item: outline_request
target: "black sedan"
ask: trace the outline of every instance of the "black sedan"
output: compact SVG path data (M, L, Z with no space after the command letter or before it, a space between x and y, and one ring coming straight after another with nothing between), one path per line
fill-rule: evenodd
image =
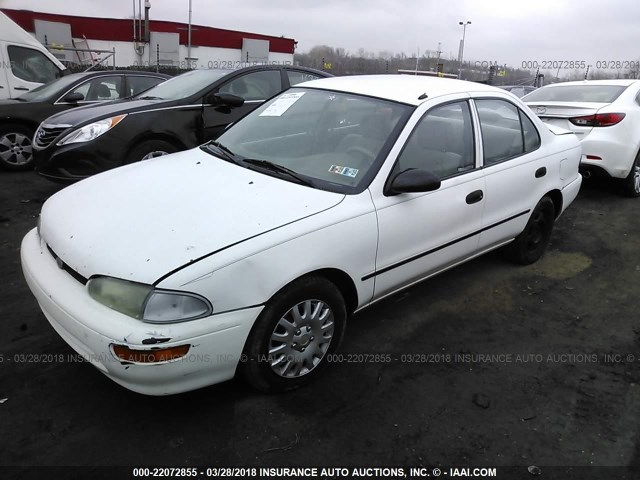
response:
M71 74L39 87L15 99L0 102L0 166L8 170L24 170L32 167L33 161L31 142L38 125L49 116L82 105L91 105L101 102L120 99L139 94L171 77L165 74L133 71L110 70L103 71Z
M115 167L194 147L218 136L228 126L262 104L265 100L298 83L332 75L325 72L297 66L264 65L248 67L234 71L222 70L195 70L185 73L149 90L142 95L125 101L114 102L89 108L80 108L52 116L42 123L34 137L34 154L38 173L54 181L72 182Z

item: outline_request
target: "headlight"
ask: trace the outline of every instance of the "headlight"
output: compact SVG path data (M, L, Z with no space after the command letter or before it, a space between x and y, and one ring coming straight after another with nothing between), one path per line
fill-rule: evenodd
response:
M101 276L90 279L87 285L89 294L93 299L114 310L147 323L170 323L196 319L210 315L212 311L211 304L204 298L193 293L158 290L149 285L108 277Z
M82 127L70 133L57 143L58 146L74 143L79 143L91 141L97 138L108 131L122 121L127 115L123 114L95 122Z

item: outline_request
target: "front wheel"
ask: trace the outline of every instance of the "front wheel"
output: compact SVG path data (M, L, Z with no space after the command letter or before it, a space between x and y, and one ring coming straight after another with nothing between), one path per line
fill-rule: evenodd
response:
M555 207L553 201L548 197L543 197L534 209L525 228L521 234L517 236L513 242L507 246L505 252L510 259L516 263L527 265L534 263L542 257L550 241L555 218Z
M257 320L245 344L244 355L246 359L240 366L241 372L247 381L258 390L266 392L286 391L299 387L316 377L327 365L326 357L337 348L342 338L346 324L347 313L344 299L340 291L334 284L322 277L308 277L295 282L280 292L267 304Z
M630 172L628 176L623 180L623 191L625 196L633 198L640 197L640 152L638 152Z
M9 125L0 127L0 166L6 170L15 171L27 170L33 167L32 139L34 132L28 128L20 125Z
M161 140L150 140L144 141L134 147L131 151L128 157L127 163L132 163L144 160L148 160L176 152L177 148L172 144L164 140Z

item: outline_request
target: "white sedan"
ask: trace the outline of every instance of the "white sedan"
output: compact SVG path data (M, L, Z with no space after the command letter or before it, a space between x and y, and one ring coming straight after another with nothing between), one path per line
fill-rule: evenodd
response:
M529 94L522 99L545 123L567 129L575 133L581 141L583 151L580 170L587 176L598 174L620 179L623 194L632 197L640 197L640 80L589 80L548 85Z
M47 319L65 341L111 379L132 390L151 395L174 394L231 379L237 372L262 391L287 390L310 380L326 367L328 355L338 347L349 315L404 288L502 245L518 263L533 263L544 254L556 219L577 196L582 181L578 171L581 149L574 134L558 130L554 134L514 96L498 88L456 80L388 75L321 79L300 85L270 100L226 131L219 139L199 148L108 171L60 191L43 205L39 225L23 239L21 253L24 275Z

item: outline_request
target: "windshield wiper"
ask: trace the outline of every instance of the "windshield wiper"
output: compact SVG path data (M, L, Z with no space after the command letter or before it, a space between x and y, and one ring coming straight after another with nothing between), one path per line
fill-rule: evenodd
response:
M216 147L226 160L230 161L233 163L240 164L241 160L236 154L227 147L219 142L215 141L211 141L204 146L210 149L210 145Z
M309 180L302 177L301 175L285 166L271 162L266 160L254 159L243 159L243 163L255 166L278 173L286 175L294 179L299 183L307 186L314 187L314 184Z
M138 100L163 100L163 98L162 97L154 96L142 96L144 97L139 97Z

